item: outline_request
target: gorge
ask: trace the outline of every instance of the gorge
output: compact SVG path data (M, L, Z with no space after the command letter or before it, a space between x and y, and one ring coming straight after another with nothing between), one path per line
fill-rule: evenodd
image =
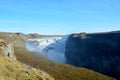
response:
M73 65L79 67L83 67L94 70L95 71L99 72L103 74L105 74L109 76L116 77L114 78L120 79L120 41L119 43L120 37L120 32L118 31L114 32L98 33L85 34L87 33L74 34L68 35L70 36L60 37L53 37L45 38L40 40L38 39L34 39L28 40L27 44L26 45L29 50L37 52L42 54L48 57L48 59L49 59L56 62L60 62Z

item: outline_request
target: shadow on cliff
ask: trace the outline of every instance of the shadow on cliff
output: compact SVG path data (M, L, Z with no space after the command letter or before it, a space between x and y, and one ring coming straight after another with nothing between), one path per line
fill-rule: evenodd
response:
M70 35L66 44L66 48L65 55L67 59L67 63L70 64L80 67L83 67L94 70L95 71L108 75L114 77L118 79L120 79L120 32L108 32L110 33L105 33L89 34L84 33L78 34L74 34Z

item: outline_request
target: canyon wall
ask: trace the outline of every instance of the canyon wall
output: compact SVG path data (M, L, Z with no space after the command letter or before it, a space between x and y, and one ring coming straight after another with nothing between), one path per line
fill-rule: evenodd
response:
M82 33L78 34L74 34L70 35L66 44L65 54L66 58L68 64L74 65L79 67L83 67L94 70L101 73L114 77L120 79L120 32L110 32L108 33L102 33L90 34Z

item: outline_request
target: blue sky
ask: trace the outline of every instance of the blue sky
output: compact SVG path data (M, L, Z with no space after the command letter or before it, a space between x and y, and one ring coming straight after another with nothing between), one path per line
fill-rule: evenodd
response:
M116 30L120 30L120 0L0 0L0 31L5 32L17 32L30 33L49 34L67 34L79 32L100 32Z

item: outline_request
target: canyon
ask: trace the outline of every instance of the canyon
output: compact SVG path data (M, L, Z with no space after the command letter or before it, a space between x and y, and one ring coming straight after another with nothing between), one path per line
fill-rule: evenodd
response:
M90 69L84 66L76 66L74 58L76 58L76 60L79 60L75 57L78 56L75 54L73 49L75 49L72 47L76 47L76 45L74 46L67 45L70 44L74 44L74 40L72 43L68 41L71 37L71 35L63 36L62 37L58 36L45 36L37 35L37 37L36 37L33 35L28 35L21 33L11 33L1 32L0 35L1 42L0 45L1 45L0 50L0 55L4 55L2 56L0 56L0 66L2 66L2 69L5 74L8 74L4 69L12 70L12 72L9 72L9 76L5 78L6 75L2 75L2 80L6 80L6 78L11 78L11 80L19 78L19 79L23 80L25 80L21 78L21 76L24 76L24 78L37 80L38 79L42 80L46 79L51 80L71 80L69 79L76 80L97 80L95 79L102 80L117 80L115 79L99 73L94 70L95 69ZM69 62L69 56L70 58L72 53L72 55L74 54L74 56L72 56L71 61L74 61L75 63L73 65L72 63L74 62ZM82 34L82 39L85 39L86 34ZM79 36L79 34L77 35L75 35L75 37ZM4 66L8 66L9 64L9 68ZM69 54L66 52L67 50L69 53ZM17 73L21 73L22 74L17 74ZM83 55L80 54L82 57ZM15 77L18 76L20 76L19 77ZM72 48L68 48L69 47L70 47ZM72 50L73 50L73 51L69 51ZM89 38L88 36L87 38ZM76 53L78 54L80 53ZM2 74L1 72L0 74ZM86 77L87 76L89 77Z
M26 45L28 49L32 51L37 52L45 56L49 59L56 62L60 62L66 64L70 64L79 67L83 67L94 70L95 71L99 72L106 75L114 77L118 79L120 79L120 41L119 43L120 37L120 32L118 31L114 31L114 32L96 33L89 33L91 34L83 33L73 34L62 37L53 37L37 39L32 39L28 40Z

